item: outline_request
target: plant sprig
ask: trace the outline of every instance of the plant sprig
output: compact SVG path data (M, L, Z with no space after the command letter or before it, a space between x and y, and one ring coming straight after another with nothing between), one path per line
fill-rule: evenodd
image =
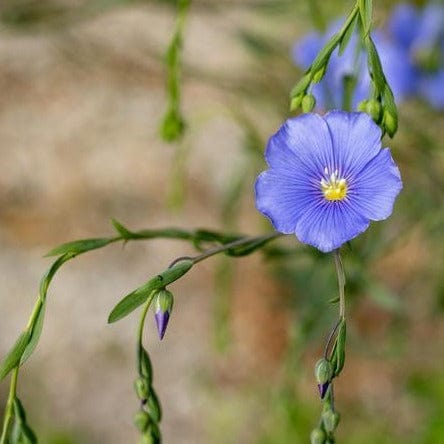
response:
M12 372L9 394L5 410L0 444L6 444L10 442L19 442L13 437L20 436L23 442L34 443L32 436L36 437L27 424L25 411L17 396L17 384L20 366L32 355L39 341L43 325L48 291L53 278L62 265L81 254L104 247L119 241L144 240L164 238L189 241L200 254L194 256L177 258L166 269L126 296L116 305L110 314L108 321L113 322L121 319L144 303L146 304L140 323L138 339L138 368L139 376L147 381L150 366L148 354L143 346L141 337L147 311L156 293L184 275L196 264L217 254L224 254L234 257L239 257L251 254L282 234L274 232L266 235L252 237L238 234L223 233L209 230L198 230L190 231L174 228L132 231L116 220L111 221L118 236L78 240L60 245L49 251L45 256L58 256L41 279L38 297L26 326L0 364L0 381ZM150 427L147 426L153 443L160 442L160 435L157 424L160 420L160 412L158 418L151 412ZM150 382L149 387L151 395L147 397L150 408L160 407Z
M371 36L372 20L372 0L357 0L340 30L336 32L319 52L303 76L290 92L290 110L294 111L301 107L303 112L309 112L313 110L316 104L316 99L309 91L312 85L321 81L325 75L334 49L339 48L339 56L343 53L358 25L360 31L359 35L367 56L367 66L371 81L371 93L369 99L359 103L359 110L368 113L381 128L383 132L393 137L397 131L398 123L398 115L393 93L385 76L377 49Z

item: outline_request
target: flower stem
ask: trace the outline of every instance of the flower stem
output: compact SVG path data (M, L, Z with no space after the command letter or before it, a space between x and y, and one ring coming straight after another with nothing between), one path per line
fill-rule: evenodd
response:
M13 404L16 396L17 378L18 380L19 366L13 369L11 376L10 388L7 402L4 417L3 425L2 434L0 438L0 444L6 444L8 438L7 434L10 427L10 424L13 418Z
M339 314L340 320L345 320L345 276L344 269L339 249L334 250L334 256L336 272L338 281L339 293Z

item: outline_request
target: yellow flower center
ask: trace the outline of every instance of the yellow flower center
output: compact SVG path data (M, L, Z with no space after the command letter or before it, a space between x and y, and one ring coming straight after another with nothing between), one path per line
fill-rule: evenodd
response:
M344 199L347 195L347 183L344 178L340 178L337 170L329 175L328 174L328 170L329 169L325 168L325 177L321 179L320 183L322 191L326 200L331 201L339 201Z

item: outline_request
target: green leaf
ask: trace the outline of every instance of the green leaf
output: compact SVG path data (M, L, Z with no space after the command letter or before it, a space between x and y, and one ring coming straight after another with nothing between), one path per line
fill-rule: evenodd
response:
M133 237L133 233L124 226L119 222L115 219L111 219L111 222L114 228L122 238L127 239Z
M343 35L339 44L339 53L338 51L339 56L341 56L346 48L354 32L357 20L357 16L356 16L346 29Z
M326 65L328 64L330 57L335 48L337 47L340 42L342 37L341 33L336 33L327 43L321 50L317 55L312 64L310 68L311 72L315 73Z
M0 366L0 381L4 379L10 371L19 365L22 356L29 342L30 338L30 333L31 332L27 331L22 332L17 340L6 356L3 360Z
M34 324L34 327L31 332L28 344L26 347L20 360L20 365L24 363L34 351L37 345L40 338L43 326L46 304L41 304L36 320Z
M116 322L126 316L147 300L156 291L168 285L178 279L191 269L193 265L193 260L183 260L148 281L143 285L126 296L114 307L109 316L108 323Z
M114 238L93 238L89 239L79 240L63 244L58 246L51 250L45 255L46 257L63 255L68 253L77 255L88 251L96 249L101 248L117 240Z
M371 30L372 20L372 11L373 9L372 0L360 0L359 3L359 9L361 20L363 26L364 34L367 35L369 34Z
M76 256L76 254L70 253L66 253L59 257L51 266L42 278L40 282L39 293L41 301L44 302L46 298L47 291L52 279L59 268L66 262Z
M386 80L382 68L379 56L377 52L376 48L372 39L368 36L365 40L366 44L366 48L368 57L368 63L370 68L370 72L372 77L372 81L374 84L378 93L380 94L385 90Z
M152 366L150 358L147 352L140 343L138 349L139 371L140 376L146 379L150 385L152 382Z
M293 88L290 93L290 98L293 98L301 94L301 93L305 93L306 89L309 87L311 80L312 77L310 73L311 72L307 72L299 81Z
M340 324L337 337L335 342L336 348L335 353L336 359L336 367L334 373L335 377L339 375L344 365L345 361L345 353L346 331L346 323L344 319Z
M258 239L238 247L234 247L227 250L226 253L227 255L235 257L239 257L248 255L265 245L273 239L271 238L261 238L263 239Z
M161 421L162 413L160 403L154 389L152 389L151 392L150 396L146 405L146 408L152 419L157 423Z

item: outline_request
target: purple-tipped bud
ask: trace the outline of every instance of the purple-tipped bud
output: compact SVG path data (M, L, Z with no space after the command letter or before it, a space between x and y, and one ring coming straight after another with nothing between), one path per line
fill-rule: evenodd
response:
M158 332L160 340L162 340L165 334L168 323L170 315L168 311L164 312L161 310L159 310L155 312L155 318Z
M158 291L155 297L155 317L158 333L161 340L163 339L169 320L171 312L173 307L174 299L172 293L165 289Z
M326 382L322 384L318 384L318 388L321 399L323 399L325 396L329 386L329 382Z

